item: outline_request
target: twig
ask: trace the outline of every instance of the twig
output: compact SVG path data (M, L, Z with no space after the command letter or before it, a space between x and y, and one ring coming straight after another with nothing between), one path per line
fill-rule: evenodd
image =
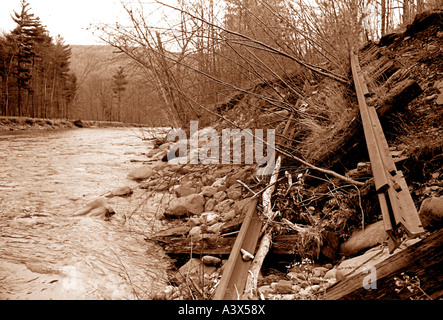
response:
M257 193L256 193L251 189L246 184L240 180L235 180L247 189L247 190L251 192L254 196L255 198L257 195Z
M107 245L106 245L114 254L116 256L120 263L123 268L123 270L127 277L129 282L130 283L134 294L138 300L140 299L136 291L129 275L126 269L126 268L120 258L115 252L112 248Z

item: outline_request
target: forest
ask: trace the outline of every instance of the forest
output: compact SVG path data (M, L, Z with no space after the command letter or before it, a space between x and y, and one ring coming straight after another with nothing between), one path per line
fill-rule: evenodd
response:
M340 83L348 82L349 53L354 47L367 40L377 40L395 30L412 22L413 17L420 12L441 7L441 0L228 0L217 2L210 0L178 1L174 4L155 1L168 12L160 24L152 25L151 12L147 12L141 2L120 2L127 14L120 23L91 26L91 31L104 42L105 46L68 46L60 35L53 39L27 1L21 0L21 10L10 15L17 25L11 32L0 35L0 116L23 116L39 118L58 118L146 123L153 126L183 126L192 118L207 124L220 118L220 106L238 95L250 95L260 99L263 104L254 108L275 107L291 110L294 101L304 95L304 87L319 77L329 77ZM259 85L272 85L275 93L270 96L261 96L253 91Z

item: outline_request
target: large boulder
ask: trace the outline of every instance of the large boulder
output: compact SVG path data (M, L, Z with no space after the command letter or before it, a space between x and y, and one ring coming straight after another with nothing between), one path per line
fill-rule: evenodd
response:
M353 232L348 240L343 243L340 247L340 253L345 256L350 256L358 253L365 249L367 249L375 246L386 241L388 236L384 228L384 224L383 219L377 222L368 226L364 229L360 229Z
M204 210L205 200L202 194L192 194L190 195L173 199L169 204L169 206L165 213L165 217L176 218L188 215L193 215L191 214L200 215Z
M147 179L154 175L155 172L149 167L147 166L141 166L130 171L128 175L128 178L138 181Z
M431 231L436 230L441 228L443 223L443 197L432 197L424 200L421 205L419 212L420 219L423 227Z

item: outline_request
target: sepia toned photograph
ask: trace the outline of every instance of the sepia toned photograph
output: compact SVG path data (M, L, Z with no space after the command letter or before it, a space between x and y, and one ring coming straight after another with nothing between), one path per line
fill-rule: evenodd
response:
M443 192L443 0L7 0L0 1L0 300L140 300L161 303L165 318L240 316L272 318L295 306L295 301L375 300L380 301L442 300L443 294L442 258Z

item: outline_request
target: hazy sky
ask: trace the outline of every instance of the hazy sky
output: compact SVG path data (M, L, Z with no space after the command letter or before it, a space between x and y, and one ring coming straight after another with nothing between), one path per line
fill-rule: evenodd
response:
M39 17L43 25L45 25L51 36L61 35L67 44L101 44L100 40L91 34L91 31L86 30L91 24L98 23L114 23L126 17L121 4L119 0L28 0L31 10L29 11ZM14 28L16 24L12 21L11 14L15 11L20 12L20 0L0 0L0 32L4 31L8 32ZM148 4L148 1L143 2Z

